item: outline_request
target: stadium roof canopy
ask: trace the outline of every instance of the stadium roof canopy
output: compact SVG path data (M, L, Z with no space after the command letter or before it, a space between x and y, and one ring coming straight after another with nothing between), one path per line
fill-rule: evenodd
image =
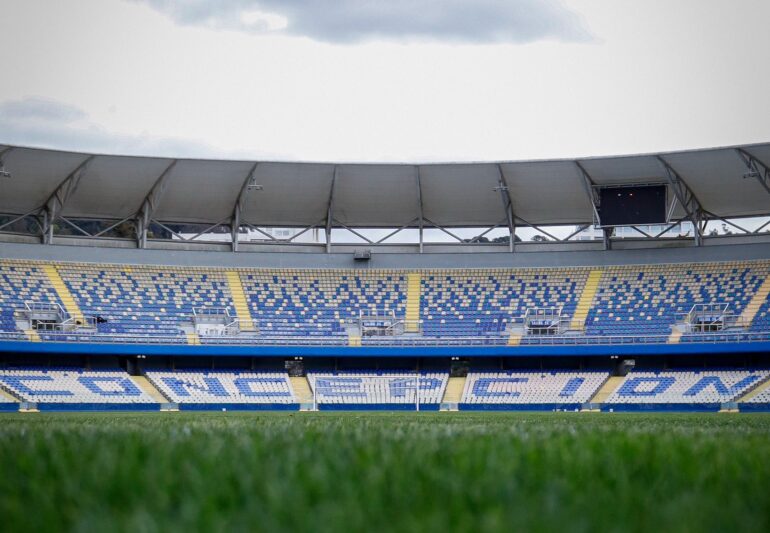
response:
M589 224L595 221L595 196L592 187L605 185L662 183L668 186L672 218L686 218L693 206L716 218L768 215L770 211L770 143L720 148L652 154L557 160L430 164L348 164L182 159L92 154L0 145L0 160L10 177L0 177L0 214L19 215L53 207L54 215L76 219L125 219L136 216L167 223L216 224L238 219L241 224L266 227L305 227L330 222L335 227L365 228L417 226L420 221L441 227L478 227L495 225L511 216L516 225Z

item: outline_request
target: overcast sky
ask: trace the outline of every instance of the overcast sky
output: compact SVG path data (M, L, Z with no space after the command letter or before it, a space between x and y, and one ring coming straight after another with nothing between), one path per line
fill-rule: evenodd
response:
M238 157L259 159L353 161L491 160L582 156L678 149L770 141L770 1L760 0L190 0L0 0L0 142L99 152L175 156Z

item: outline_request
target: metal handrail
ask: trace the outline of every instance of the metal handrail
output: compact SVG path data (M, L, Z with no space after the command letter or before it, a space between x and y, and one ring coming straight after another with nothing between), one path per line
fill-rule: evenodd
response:
M556 335L544 337L528 336L523 346L532 346L628 345L633 344L667 344L668 334L657 335L608 335L602 336ZM64 332L44 332L47 340L66 342L133 344L187 344L187 338L183 335L155 335ZM396 336L392 337L368 337L363 340L363 346L499 346L507 344L507 338L495 336L459 337L445 337ZM348 344L348 337L342 334L321 337L299 336L268 336L262 335L231 337L225 336L207 339L211 344L236 345L283 346L344 346ZM713 333L699 333L694 335L698 339L688 344L718 344L734 342L757 342L770 340L770 330L761 332ZM20 332L0 332L0 339L8 339L17 340L24 335Z

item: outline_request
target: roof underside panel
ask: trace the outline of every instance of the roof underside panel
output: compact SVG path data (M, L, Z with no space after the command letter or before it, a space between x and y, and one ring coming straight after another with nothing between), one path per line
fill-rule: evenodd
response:
M499 186L501 168L516 216L535 225L585 223L592 221L592 210L581 175L574 160L491 163L427 164L342 164L259 162L254 173L255 185L262 186L244 193L242 222L258 226L309 226L326 222L336 167L337 175L332 204L334 217L348 227L402 227L420 217L420 195L425 219L446 227L487 227L505 223L506 216ZM71 173L92 156L77 186L63 207L62 215L74 218L122 219L135 213L173 159L96 155L10 146L1 156L10 178L0 177L0 214L22 214L40 208ZM682 178L707 210L721 217L770 215L770 195L755 177L743 177L749 172L735 147L680 152L581 159L579 161L596 185L668 183L662 157ZM154 218L162 222L214 224L232 217L236 202L255 162L180 159L170 172L155 208ZM770 143L739 147L763 162L770 165ZM676 204L673 217L681 217L685 212ZM416 170L419 166L420 189L418 194ZM669 187L668 198L671 203L675 197Z
M596 185L611 185L657 183L663 183L667 182L663 166L655 156L648 156L633 156L580 160L581 164Z
M295 163L260 163L255 172L256 184L262 186L262 190L253 190L246 193L242 221L256 226L288 227L299 226L304 227L313 225L326 218L335 165Z
M168 183L161 197L153 217L159 221L172 222L189 222L212 224L228 219L232 216L239 192L248 176L253 164L248 162L225 161L180 160L171 171L168 177Z
M419 204L417 190L417 170L416 166L398 165L345 165L339 167L335 184L333 207L333 217L345 226L366 227L400 227L408 224L417 225L412 222L419 217Z
M63 209L63 215L78 218L123 219L137 213L145 197L159 177L173 160L167 159L122 157L116 156L97 156L85 168L78 187Z
M499 172L496 164L454 164L450 165L426 165L420 167L420 172L424 217L432 222L441 226L469 227L492 226L506 220L506 215L500 193L497 189L499 182Z
M574 162L559 161L552 162L514 163L501 165L513 202L513 209L516 216L531 224L558 223L589 223L593 221L593 212L584 180ZM557 204L559 208L555 213L551 208Z
M3 155L3 160L6 170L11 173L11 178L0 178L0 212L14 214L23 214L43 206L63 181L89 157L87 154L73 153L24 148L14 148Z
M743 178L748 170L736 151L732 149L665 155L665 160L679 173L682 178L693 190L703 208L719 216L741 216L765 214L769 212L770 197L757 180Z

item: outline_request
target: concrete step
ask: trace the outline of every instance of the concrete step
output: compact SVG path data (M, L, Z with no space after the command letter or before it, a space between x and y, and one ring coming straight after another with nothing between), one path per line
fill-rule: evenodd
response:
M588 278L585 284L571 321L570 326L570 330L583 330L586 320L600 283L603 271L599 270L592 270L589 274Z
M753 398L762 392L770 388L770 376L762 381L753 388L734 401L737 402L745 402Z
M14 402L20 402L21 400L9 392L1 388L0 389L0 397L10 400Z
M144 376L130 376L130 378L135 385L151 397L157 402L161 404L165 404L170 402L170 399L166 397Z
M297 400L301 404L313 403L313 394L306 376L293 376L289 378L292 389Z
M770 275L764 281L747 305L740 317L740 323L744 324L747 328L752 323L757 313L761 307L767 300L770 293Z
M255 331L253 320L248 303L248 299L243 288L239 273L236 271L226 271L226 277L234 307L239 320L240 328L243 331Z
M449 403L456 404L461 401L467 377L450 377L447 384L441 403Z
M421 273L417 272L410 272L407 276L407 298L405 318L406 318L405 332L410 333L415 333L419 331L419 326L418 322L420 317L421 297Z
M49 281L55 290L64 308L71 318L85 325L84 316L75 299L70 292L60 275L55 265L51 264L44 264L43 269Z
M611 376L605 382L597 391L588 403L593 404L603 404L609 396L618 388L625 378L620 376Z

